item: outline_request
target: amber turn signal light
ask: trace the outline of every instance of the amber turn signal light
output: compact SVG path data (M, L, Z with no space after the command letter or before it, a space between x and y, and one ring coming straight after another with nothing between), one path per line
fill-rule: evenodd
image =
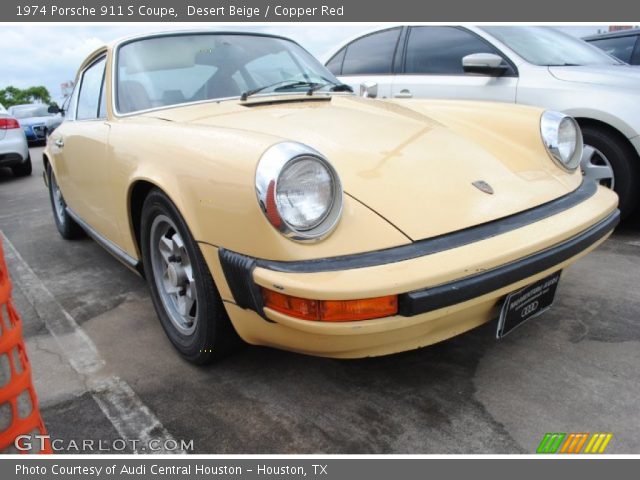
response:
M262 288L264 306L290 316L306 320L330 322L343 322L364 320L385 317L395 315L398 310L398 295L352 300L313 300L296 297Z

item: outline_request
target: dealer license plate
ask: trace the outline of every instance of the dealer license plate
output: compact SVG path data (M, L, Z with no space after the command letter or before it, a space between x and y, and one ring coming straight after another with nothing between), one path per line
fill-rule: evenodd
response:
M561 275L561 270L553 274L538 281L518 291L508 295L503 304L499 318L496 337L500 339L528 320L539 315L550 308L553 303L556 291Z

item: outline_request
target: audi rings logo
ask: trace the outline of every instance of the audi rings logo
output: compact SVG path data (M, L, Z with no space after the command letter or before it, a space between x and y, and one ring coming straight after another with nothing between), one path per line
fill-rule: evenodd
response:
M523 318L535 311L538 307L539 305L539 301L535 300L537 301L532 302L522 309L521 316Z

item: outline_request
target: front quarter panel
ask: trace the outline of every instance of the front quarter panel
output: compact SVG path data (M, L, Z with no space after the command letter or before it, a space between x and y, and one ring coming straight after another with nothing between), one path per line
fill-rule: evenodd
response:
M185 219L197 241L256 257L281 260L296 260L341 255L382 249L409 243L409 239L388 223L359 202L345 194L343 214L338 226L330 236L318 243L308 244L297 243L284 237L269 224L259 207L254 184L255 171L259 157L267 148L284 139L252 132L174 123L150 118L133 117L113 122L110 139L110 154L113 166L112 172L116 194L114 200L123 234L119 242L127 253L139 258L139 250L135 238L129 202L133 185L139 181L149 182L161 189L169 196Z

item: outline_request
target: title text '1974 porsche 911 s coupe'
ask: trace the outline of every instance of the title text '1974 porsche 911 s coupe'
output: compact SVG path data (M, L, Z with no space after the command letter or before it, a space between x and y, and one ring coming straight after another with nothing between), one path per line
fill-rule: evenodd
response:
M146 277L160 322L176 349L189 361L202 364L230 352L243 341L315 355L346 358L381 355L417 348L455 336L498 317L498 338L550 307L563 269L603 242L618 222L617 197L613 192L583 179L579 167L583 141L575 120L562 114L528 107L456 101L378 100L355 96L296 42L276 36L202 31L147 35L118 41L91 54L81 66L63 124L52 133L44 154L45 174L58 231L68 240L86 232L125 264Z

